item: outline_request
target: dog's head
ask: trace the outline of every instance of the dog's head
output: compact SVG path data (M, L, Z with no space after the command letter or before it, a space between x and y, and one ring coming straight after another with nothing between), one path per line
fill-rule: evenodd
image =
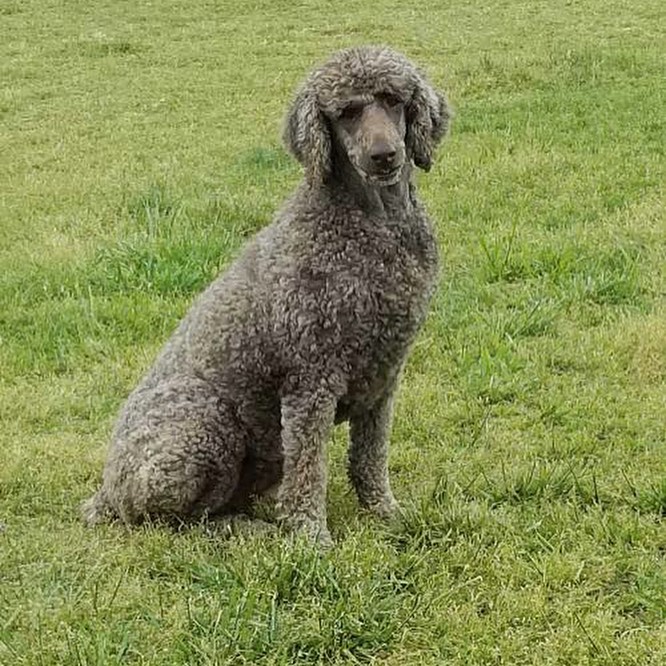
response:
M397 182L407 159L426 171L431 167L434 149L447 131L451 114L444 96L433 89L422 74L403 55L384 47L355 47L338 52L325 64L313 72L299 90L286 119L284 138L287 147L305 167L306 177L312 183L321 182L332 173L335 148L342 149L363 180L382 186Z

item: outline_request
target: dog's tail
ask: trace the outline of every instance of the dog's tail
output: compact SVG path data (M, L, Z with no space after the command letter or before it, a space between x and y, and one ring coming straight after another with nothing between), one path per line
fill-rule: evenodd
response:
M83 502L80 507L80 511L83 522L88 526L92 526L103 523L109 522L115 517L115 513L101 488L97 493Z

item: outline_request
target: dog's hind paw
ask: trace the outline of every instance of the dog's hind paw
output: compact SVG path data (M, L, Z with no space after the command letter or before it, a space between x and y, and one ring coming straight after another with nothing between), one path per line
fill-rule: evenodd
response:
M97 493L80 504L80 512L81 518L85 525L92 526L107 522L109 522L110 517L110 513L103 500L100 498L99 493Z

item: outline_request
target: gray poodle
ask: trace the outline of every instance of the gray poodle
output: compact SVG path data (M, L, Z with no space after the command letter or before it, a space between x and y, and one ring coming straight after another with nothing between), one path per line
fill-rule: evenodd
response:
M305 169L305 180L270 225L257 234L231 266L199 297L123 408L115 427L100 490L82 506L88 524L115 518L134 524L147 517L183 521L207 515L240 512L254 498L278 486L278 513L283 522L326 545L331 542L326 519L326 443L334 423L350 422L349 476L362 506L385 518L398 509L388 479L387 460L392 401L409 348L425 318L439 267L433 230L412 183L413 165L429 170L435 148L449 126L449 111L445 101L405 57L382 46L344 49L311 74L297 94L286 120L283 140Z

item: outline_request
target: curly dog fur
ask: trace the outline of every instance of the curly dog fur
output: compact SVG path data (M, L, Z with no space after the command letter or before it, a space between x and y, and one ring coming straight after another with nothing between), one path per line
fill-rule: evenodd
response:
M429 170L434 149L448 128L449 112L445 100L405 57L383 46L344 49L311 74L299 90L286 119L284 141L306 170L303 182L275 219L248 244L239 258L200 296L122 409L113 434L100 490L82 506L84 518L90 524L115 517L132 524L149 517L186 520L209 514L239 511L254 497L277 485L279 517L291 528L302 531L324 544L331 543L326 521L326 441L335 422L350 421L349 476L361 504L379 516L388 517L398 508L389 484L387 461L392 399L409 348L426 315L437 274L437 250L430 221L418 199L411 178L414 165Z

